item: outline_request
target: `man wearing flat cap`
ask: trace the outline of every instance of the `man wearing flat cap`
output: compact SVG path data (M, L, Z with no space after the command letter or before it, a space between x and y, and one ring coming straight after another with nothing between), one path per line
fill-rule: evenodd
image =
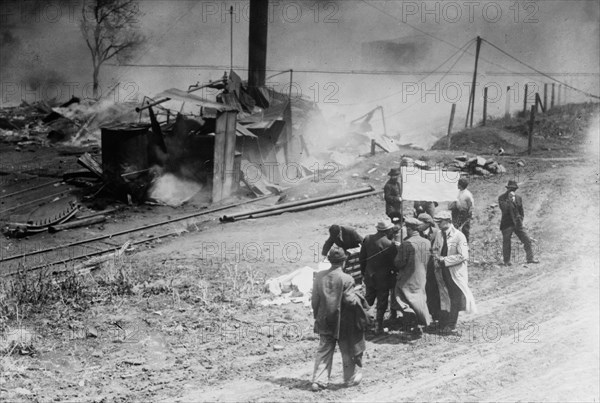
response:
M503 259L505 265L511 266L511 241L512 235L514 232L523 244L526 254L527 263L539 263L539 260L535 258L532 247L532 242L524 228L523 224L524 218L524 211L521 197L515 194L518 186L515 180L509 180L506 186L506 192L499 196L498 203L502 213L500 227L503 237Z
M317 391L328 386L332 369L332 362L336 344L338 345L342 356L344 382L347 387L359 384L362 378L362 356L365 349L364 331L367 326L367 317L366 310L368 306L365 300L354 290L355 282L351 276L343 272L343 266L347 256L343 249L333 246L328 254L328 259L331 264L330 269L315 273L311 301L315 323L314 331L320 335L320 343L316 353L312 381L312 390ZM326 373L326 379L320 379Z
M395 286L394 267L394 259L397 251L396 244L392 241L395 225L387 217L376 224L377 233L366 236L363 243L359 256L361 271L366 289L365 299L369 305L373 305L374 301L377 300L376 311L377 331L379 333L383 332L383 322L385 313L388 307L388 301L390 290ZM396 313L394 309L391 313L393 319Z
M427 302L426 289L427 266L430 259L431 251L431 245L429 241L420 236L419 229L423 223L417 219L412 217L407 217L404 221L407 231L408 236L399 247L394 263L397 270L397 278L392 306L397 310L403 312L404 320L404 325L413 329L413 333L421 333L418 325L427 326L431 325L431 316L428 309ZM410 307L415 314L417 323L410 323L405 307Z
M399 179L401 173L400 169L394 168L388 172L389 179L384 186L384 196L386 204L386 215L393 221L402 219L402 182L401 178Z
M421 223L419 227L419 232L422 237L428 240L432 243L435 238L435 236L439 230L432 216L427 213L420 213L417 218Z
M435 266L435 274L439 291L441 315L440 320L440 328L443 333L456 333L455 329L460 311L475 312L476 308L473 296L468 286L468 269L467 264L469 256L468 249L468 244L463 233L457 230L452 223L452 216L449 210L437 212L434 218L440 230L435 239L432 249Z
M325 257L334 244L346 251L349 249L355 248L362 244L364 238L358 234L356 230L350 227L337 225L335 224L329 227L329 238L325 242L322 249L322 256Z

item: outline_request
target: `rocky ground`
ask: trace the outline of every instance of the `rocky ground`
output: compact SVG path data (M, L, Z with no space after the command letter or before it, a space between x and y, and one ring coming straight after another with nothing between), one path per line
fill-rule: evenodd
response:
M219 224L216 213L195 224L198 230L139 251L82 278L67 277L51 283L42 278L14 279L11 285L21 293L3 291L0 302L5 351L1 358L0 395L3 401L471 401L599 401L599 364L599 204L598 114L567 139L551 137L561 150L537 148L531 158L524 155L522 142L512 140L512 155L492 157L508 168L505 175L472 178L470 188L476 199L469 267L469 282L479 307L478 313L459 317L459 336L445 337L427 334L411 342L393 330L382 336L368 335L363 383L355 388L342 387L340 355L334 357L334 386L318 394L310 391L313 354L318 342L312 331L312 311L301 303L263 306L261 302L272 298L261 289L265 279L305 266L316 267L329 224L337 223L356 227L363 236L373 231L385 208L380 195L313 210L227 224ZM290 199L367 185L382 188L388 168L397 164L403 154L429 161L451 161L457 151L407 151L399 153L382 154L340 171L326 181L302 183L287 195ZM525 222L542 263L526 265L521 245L515 241L516 264L509 268L500 265L501 239L496 201L508 179L518 179L526 213ZM534 139L538 144L544 141L543 132ZM14 339L14 328L25 329ZM460 152L483 152L465 147Z

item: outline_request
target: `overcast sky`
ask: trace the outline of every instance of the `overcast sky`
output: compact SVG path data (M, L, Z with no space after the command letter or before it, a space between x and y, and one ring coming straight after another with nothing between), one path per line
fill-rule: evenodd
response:
M478 35L527 64L585 91L599 94L600 6L598 0L492 1L314 1L271 1L267 58L268 76L280 70L294 69L294 91L317 102L326 115L340 114L352 119L379 105L384 105L391 134L428 130L435 131L444 125L452 102L458 103L458 116L465 116L476 46L471 43L465 53L460 49ZM122 82L116 99L130 100L140 95L151 95L170 87L186 88L191 84L219 78L229 69L230 49L230 27L229 6L234 5L233 42L233 66L245 80L248 56L248 2L140 0L140 27L148 38L148 43L131 62L132 66L104 66L100 82L104 91L113 83ZM91 59L79 30L81 1L29 1L2 2L1 71L3 105L18 102L20 98L37 98L58 94L64 97L71 92L78 96L91 95ZM480 118L482 89L484 84L490 87L490 114L496 115L504 113L506 85L516 87L519 94L513 94L513 110L522 105L523 84L551 82L483 42L481 49L478 80L482 85L477 92L476 118ZM276 88L283 89L290 76L282 75L267 82ZM373 50L375 41L393 45L383 50ZM587 100L570 92L567 100ZM427 78L423 75L440 68ZM405 54L397 49L412 49Z

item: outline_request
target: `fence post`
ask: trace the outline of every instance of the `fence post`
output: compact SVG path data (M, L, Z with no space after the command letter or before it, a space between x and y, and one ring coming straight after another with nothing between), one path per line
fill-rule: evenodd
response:
M550 108L551 110L554 106L555 100L555 83L552 83L551 94L551 101Z
M543 105L546 110L548 105L547 100L548 85L546 82L544 85L544 94Z
M457 104L453 103L451 108L451 112L448 129L447 136L447 148L450 149L451 143L451 135L453 124L456 106L456 105Z
M371 155L375 155L376 147L376 142L373 138L371 141Z
M483 112L483 126L486 126L487 106L488 92L488 87L484 87L484 93Z
M524 116L527 110L527 104L528 90L528 86L529 85L525 84L524 89L524 93L523 108L523 112Z
M533 139L533 130L535 115L535 106L533 105L532 104L531 108L529 124L528 148L528 155L531 155L532 151Z
M511 87L509 86L507 86L506 95L505 114L505 118L510 118L510 91Z

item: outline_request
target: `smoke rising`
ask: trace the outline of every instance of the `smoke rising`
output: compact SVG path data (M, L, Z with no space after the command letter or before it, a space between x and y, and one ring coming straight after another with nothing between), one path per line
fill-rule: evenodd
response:
M599 3L590 1L504 2L485 0L473 3L471 11L465 2L399 1L272 1L267 54L267 76L286 69L294 69L293 79L295 92L317 103L328 121L335 116L345 116L346 123L379 105L384 107L388 135L399 137L400 142L425 146L435 140L433 135L445 131L451 103L457 103L456 127L460 127L465 116L474 59L474 45L456 64L450 73L444 76L460 53L428 78L424 76L458 50L449 43L459 47L480 35L516 57L573 85L593 93L600 92L597 61L600 57ZM236 71L245 79L248 56L247 1L228 1L174 2L166 1L139 2L144 15L140 24L150 43L132 64L148 66L104 66L100 81L104 88L115 82L133 82L141 95L152 95L171 87L186 88L191 84L219 78L230 68L230 24L228 9L234 5L233 42L233 64ZM91 59L78 28L78 5L71 14L65 2L54 2L63 6L62 18L52 22L30 10L27 23L22 22L21 9L10 15L2 33L2 80L45 86L47 77L85 83L91 81ZM482 88L485 84L502 93L488 105L488 113L495 117L504 114L507 85L518 89L519 93L512 93L511 110L515 111L522 106L523 84L535 83L540 91L546 80L484 43L480 59L475 120L481 119ZM284 89L290 78L283 75L268 81L277 89ZM375 118L371 123L375 132L383 132L383 120ZM576 93L568 93L568 102L587 100ZM24 73L37 62L41 68L28 75ZM202 66L198 67L159 67L155 65ZM562 73L596 73L591 75L570 75Z

